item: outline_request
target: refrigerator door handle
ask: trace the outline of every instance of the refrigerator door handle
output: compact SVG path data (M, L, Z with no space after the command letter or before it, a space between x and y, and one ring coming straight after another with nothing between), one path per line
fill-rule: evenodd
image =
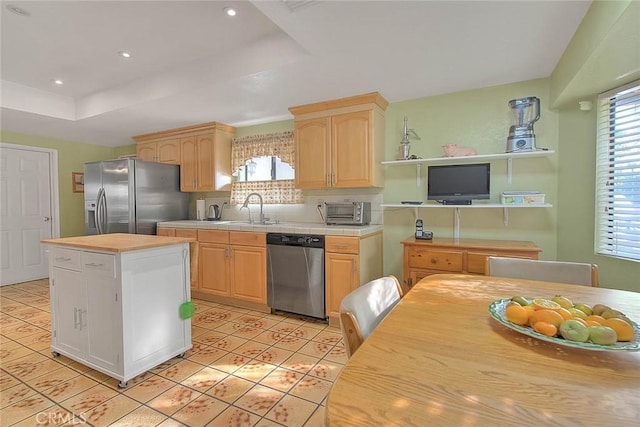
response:
M107 208L106 203L107 205L106 196L106 192L103 187L102 190L100 207L101 213L100 212L101 225L101 234L106 234L107 232L107 226L108 222L107 213Z
M103 234L102 227L101 228L102 219L101 210L102 198L104 190L105 189L101 188L98 190L97 201L95 211L95 219L96 227L98 234Z

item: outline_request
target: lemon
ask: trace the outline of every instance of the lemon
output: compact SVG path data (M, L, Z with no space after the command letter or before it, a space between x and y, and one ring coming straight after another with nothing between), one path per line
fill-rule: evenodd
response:
M559 295L555 295L551 300L559 304L563 308L568 309L573 307L573 302L569 299L566 297Z
M552 301L547 299L543 299L539 298L541 299L533 299L532 304L536 310L546 309L555 310L562 308L560 304L554 301Z

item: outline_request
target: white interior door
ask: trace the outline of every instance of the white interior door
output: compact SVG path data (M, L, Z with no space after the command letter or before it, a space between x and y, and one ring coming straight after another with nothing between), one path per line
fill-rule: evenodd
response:
M53 237L54 229L52 217L52 176L51 172L52 158L51 150L32 149L25 147L0 145L0 285L6 285L48 277L48 263L41 240Z

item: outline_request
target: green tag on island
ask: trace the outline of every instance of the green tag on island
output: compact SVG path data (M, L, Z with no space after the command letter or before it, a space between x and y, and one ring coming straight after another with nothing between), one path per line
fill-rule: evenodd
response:
M188 301L183 303L182 303L179 308L179 315L181 319L185 319L185 320L190 318L194 315L196 308L195 309L195 305L192 301Z

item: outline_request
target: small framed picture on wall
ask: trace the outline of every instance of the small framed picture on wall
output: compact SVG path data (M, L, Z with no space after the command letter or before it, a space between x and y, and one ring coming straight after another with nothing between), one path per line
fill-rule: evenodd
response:
M84 174L82 173L76 172L72 172L72 191L75 193L83 193L84 191Z

